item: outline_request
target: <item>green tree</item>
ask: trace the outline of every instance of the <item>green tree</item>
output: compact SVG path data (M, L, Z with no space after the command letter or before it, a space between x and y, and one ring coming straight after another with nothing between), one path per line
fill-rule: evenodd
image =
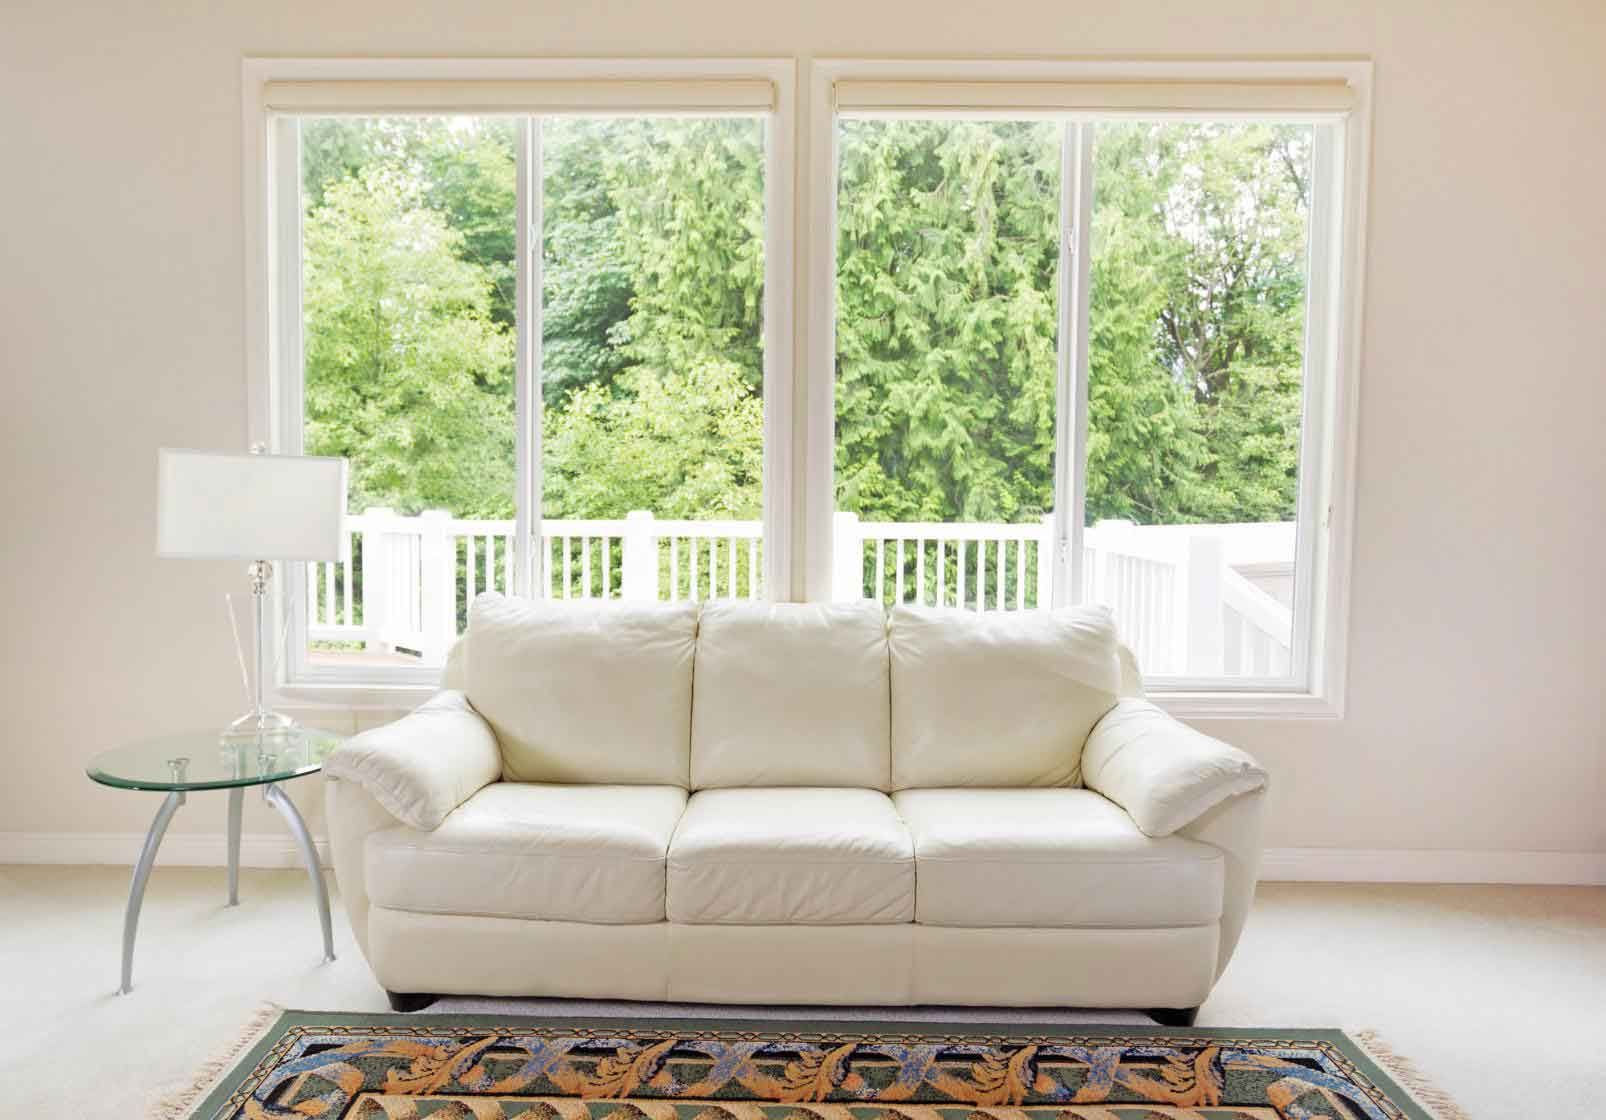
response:
M1046 124L906 121L849 121L842 123L838 222L836 456L837 506L879 520L1027 520L1052 507L1059 179L1057 132Z
M621 375L617 389L595 384L575 390L563 408L547 411L543 427L545 512L548 517L617 518L639 508L666 518L756 519L762 515L763 404L748 385L745 371L731 362L707 361L661 376L641 367Z
M871 519L1024 521L1054 503L1061 129L1051 123L851 120L841 125L837 298L837 503ZM549 516L609 517L642 507L666 516L757 516L762 504L763 128L754 121L559 118L543 121L543 482ZM1310 129L1285 126L1135 123L1098 125L1091 269L1087 512L1148 522L1290 518L1296 490ZM507 516L513 505L512 347L516 242L514 126L494 120L429 118L303 122L309 447L352 457L356 505L443 506L465 516Z
M621 121L604 118L557 118L543 122L543 383L550 406L559 407L569 391L587 385L609 385L629 363L622 344L634 292L630 248L620 237L618 208L605 171L623 141Z
M463 235L424 202L418 183L384 161L325 184L322 202L304 220L306 443L310 453L346 456L351 462L351 506L389 505L407 512L441 506L461 516L504 517L512 514L513 454L512 336L491 317L493 286L483 268L461 259Z
M1293 517L1296 498L1310 145L1309 127L1256 124L1133 124L1099 125L1096 150L1090 393L1089 515L1129 517L1140 522L1285 520Z

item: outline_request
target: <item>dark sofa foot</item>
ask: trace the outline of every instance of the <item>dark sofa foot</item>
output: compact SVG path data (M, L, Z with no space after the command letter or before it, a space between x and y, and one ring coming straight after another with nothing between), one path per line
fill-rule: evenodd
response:
M433 1004L438 998L435 994L421 993L400 993L387 990L386 992L391 1008L395 1012L403 1013L419 1011Z
M1191 1027L1195 1024L1200 1008L1196 1006L1191 1008L1156 1008L1146 1009L1145 1013L1155 1020L1159 1025L1169 1027Z

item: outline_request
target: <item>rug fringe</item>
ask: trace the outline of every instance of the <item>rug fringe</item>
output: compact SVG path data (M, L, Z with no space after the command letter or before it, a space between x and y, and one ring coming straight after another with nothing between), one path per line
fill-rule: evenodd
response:
M193 1110L247 1050L257 1042L277 1021L283 1010L279 1005L265 1002L259 1005L237 1035L196 1071L188 1083L169 1088L153 1102L147 1112L147 1120L189 1120Z
M1448 1093L1434 1085L1410 1059L1398 1053L1372 1029L1348 1033L1351 1038L1422 1106L1438 1120L1471 1120L1470 1116Z

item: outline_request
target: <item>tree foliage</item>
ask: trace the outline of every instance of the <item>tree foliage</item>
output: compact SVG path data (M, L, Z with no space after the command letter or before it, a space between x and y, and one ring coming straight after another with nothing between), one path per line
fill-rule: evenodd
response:
M327 185L322 202L305 220L305 439L308 452L349 457L351 502L355 507L388 504L410 513L425 507L445 507L465 516L504 516L511 505L513 477L512 338L492 317L493 286L484 269L464 258L464 236L440 212L420 203L415 183L383 163Z
M846 121L839 137L836 399L838 504L868 519L1024 521L1053 508L1058 392L1061 129L1045 122ZM542 122L543 488L547 516L616 517L639 507L667 517L757 517L762 506L764 202L762 126L756 121L554 118ZM1093 230L1080 249L1090 254L1087 513L1156 522L1289 519L1294 511L1300 409L1309 129L1261 124L1132 124L1097 126ZM510 516L513 497L516 170L514 125L490 120L402 119L304 124L308 448L353 459L353 505L440 506L464 516Z

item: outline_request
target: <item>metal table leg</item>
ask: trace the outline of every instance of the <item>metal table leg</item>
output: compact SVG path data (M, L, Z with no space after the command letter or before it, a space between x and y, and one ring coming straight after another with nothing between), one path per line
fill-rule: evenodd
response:
M185 793L174 790L167 795L148 832L138 861L134 869L125 916L123 940L120 994L128 994L131 990L132 963L139 916L150 871L170 820L178 808L185 803Z
M297 841L312 884L321 924L326 962L335 960L329 900L316 848L302 818L289 798L276 783L264 785L263 797L280 812Z
M228 906L237 906L239 902L238 891L243 799L244 789L237 786L229 791L228 821Z

